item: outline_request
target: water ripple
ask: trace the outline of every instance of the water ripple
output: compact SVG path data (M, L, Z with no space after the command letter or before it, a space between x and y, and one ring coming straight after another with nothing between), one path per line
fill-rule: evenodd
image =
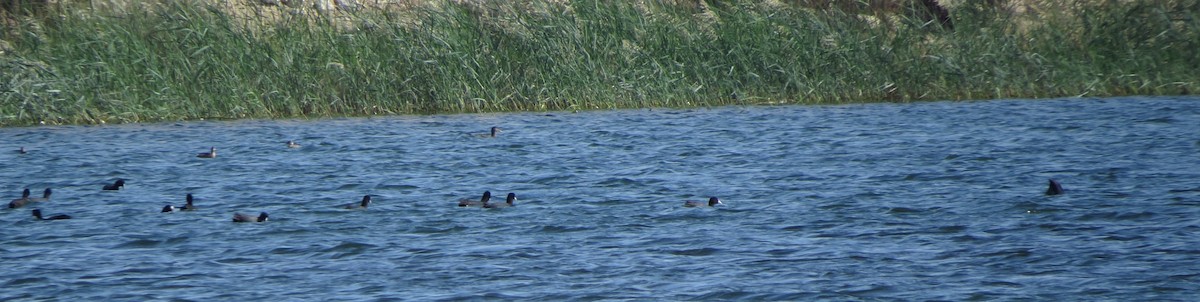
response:
M0 129L5 151L25 146L31 153L0 152L1 201L18 198L21 189L54 188L54 198L35 207L76 217L65 221L33 221L30 207L0 210L0 257L7 277L1 300L235 300L286 297L299 300L1123 300L1191 301L1200 277L1190 269L1199 253L1200 174L1195 156L1200 150L1200 100L1190 97L1141 97L1110 99L1015 100L824 106L739 107L610 111L576 113L444 115L310 121L220 121L91 127L78 126ZM459 208L459 198L477 198L485 189L497 196L517 192L516 207L501 209ZM181 205L187 193L195 194L199 211L159 214L163 204ZM267 223L231 223L232 213L270 212ZM683 208L683 200L703 200L718 195L725 204L712 208ZM1063 181L1067 194L1043 196L1048 178ZM369 193L375 202L366 210L342 209ZM493 125L506 129L498 138L474 137ZM122 191L99 190L119 177L129 181ZM216 145L221 156L209 160L194 157ZM285 148L290 139L304 146Z

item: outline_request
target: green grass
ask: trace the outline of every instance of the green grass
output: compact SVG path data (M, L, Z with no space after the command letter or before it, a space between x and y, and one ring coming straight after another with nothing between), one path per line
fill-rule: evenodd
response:
M954 10L954 32L908 20L876 24L844 12L758 6L746 0L713 6L708 13L661 4L636 5L619 1L579 0L564 6L539 2L520 4L489 3L476 7L448 4L400 13L363 10L352 16L357 24L374 24L351 30L328 25L334 21L320 16L297 15L277 21L242 19L201 4L173 1L154 10L108 15L68 8L27 18L18 26L0 33L14 50L0 57L0 126L137 122L207 119L276 118L521 111L586 110L624 108L712 106L731 104L802 104L922 100L1190 94L1200 88L1200 5L1195 1L1113 1L1040 17L1034 25L985 8L965 7Z

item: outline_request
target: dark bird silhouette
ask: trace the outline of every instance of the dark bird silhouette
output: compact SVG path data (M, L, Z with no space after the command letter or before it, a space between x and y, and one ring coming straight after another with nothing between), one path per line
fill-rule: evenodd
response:
M345 209L366 209L372 201L370 195L364 195L360 203L353 203L342 206Z
M261 212L259 216L255 217L251 215L239 213L235 213L232 219L233 222L264 222L268 220L268 214L265 212Z
M178 209L185 211L193 211L197 209L198 208L194 206L193 201L193 197L191 193L186 194L186 204Z
M497 137L498 133L502 132L502 129L499 127L491 127L490 129L490 133L476 134L476 136L481 137Z
M217 155L216 148L211 146L210 151L211 152L199 153L196 157L203 158L215 158Z
M71 216L63 214L55 214L48 217L44 217L40 209L32 209L32 215L39 220L56 220L71 219Z
M480 200L465 199L461 199L458 204L459 207L476 207L485 205L491 197L490 191L485 191Z
M1047 190L1045 192L1046 195L1059 195L1064 193L1064 191L1060 183L1052 179L1049 179L1049 182Z
M707 204L696 201L685 201L684 207L712 207L718 204L722 204L717 197L710 197Z
M193 204L193 197L190 193L186 195L186 204L180 207L176 207L171 205L167 205L163 207L162 212L187 211L193 211L197 209Z
M114 183L109 185L105 185L102 190L120 190L125 184L125 180L123 179L117 179Z
M506 199L506 203L484 203L483 208L502 208L514 206L514 202L516 199L515 193L508 193Z
M23 190L21 198L11 200L8 207L11 208L18 208L23 206L30 202L29 198L31 193L29 189L27 188Z

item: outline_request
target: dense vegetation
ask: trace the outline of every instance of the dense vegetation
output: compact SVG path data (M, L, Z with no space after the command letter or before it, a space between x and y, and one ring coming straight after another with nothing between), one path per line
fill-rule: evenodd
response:
M1200 5L1195 1L1100 1L1027 19L991 7L964 5L952 10L953 30L899 14L889 20L849 11L741 1L697 9L648 1L577 0L569 3L543 2L468 4L453 2L413 7L400 12L363 9L354 13L349 27L321 14L288 14L269 20L255 20L204 4L177 0L121 13L64 7L7 17L0 42L0 126L210 119L351 116L392 114L706 106L729 104L777 104L1086 96L1190 94L1200 88Z

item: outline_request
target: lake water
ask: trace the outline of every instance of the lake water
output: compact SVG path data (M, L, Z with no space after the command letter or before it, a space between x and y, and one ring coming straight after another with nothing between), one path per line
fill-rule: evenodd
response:
M0 212L1 300L404 300L1193 300L1200 291L1200 97L1137 97L1131 98L983 101L829 106L734 107L583 112L421 116L303 121L222 121L132 125L14 128L0 129L0 199L17 199L22 189L54 188L52 201ZM459 198L477 198L484 191L518 194L516 207L501 209L458 208ZM198 212L159 213L164 204L182 205L186 193L195 193ZM232 213L271 213L267 223L231 223ZM29 212L33 208L75 216L71 220L35 221ZM349 211L336 206L356 202L368 193L376 196L368 211ZM712 195L726 203L713 208L683 208L684 200L705 200ZM1050 178L1061 181L1067 193L1050 197L1043 194ZM119 177L129 180L123 191L100 190ZM493 125L504 129L497 138L474 137ZM218 148L218 158L195 158L211 146ZM301 148L285 148L287 140L299 141Z

